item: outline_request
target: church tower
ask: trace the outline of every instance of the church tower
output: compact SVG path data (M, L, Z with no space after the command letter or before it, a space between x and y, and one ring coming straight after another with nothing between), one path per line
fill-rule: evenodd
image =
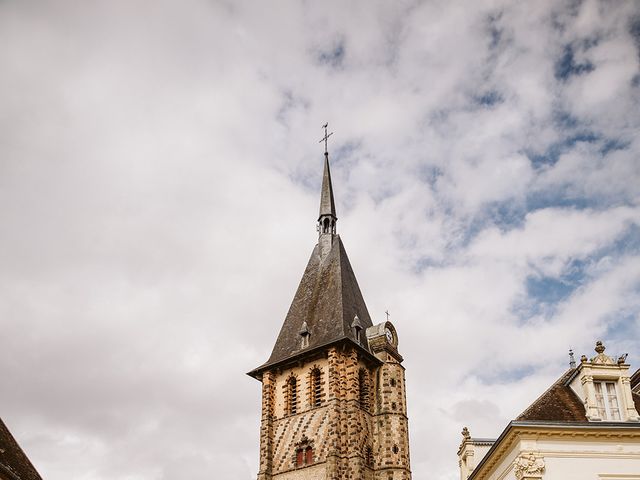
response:
M329 157L325 147L324 170L318 224L319 240L312 253L268 361L248 374L262 382L262 408L260 432L260 458L258 480L410 480L408 429L403 360L398 351L398 337L395 327L388 321L373 325L341 239L336 230L337 218L329 165Z

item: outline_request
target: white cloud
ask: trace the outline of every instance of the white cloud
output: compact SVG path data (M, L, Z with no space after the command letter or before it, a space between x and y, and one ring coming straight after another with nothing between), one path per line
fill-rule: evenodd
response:
M638 328L638 182L638 44L629 34L630 20L638 14L636 2L463 2L315 4L290 2L278 5L195 1L176 3L139 1L108 3L4 3L0 10L0 229L0 327L10 342L0 353L0 375L11 388L3 390L1 414L45 478L95 480L188 478L255 478L258 454L259 384L242 374L266 360L315 240L314 226L321 169L320 124L330 121L332 162L340 231L374 320L390 309L406 360L414 478L457 479L455 452L463 424L482 437L495 435L564 370L567 348L587 354L598 337L606 340L610 351L640 354L640 344L624 333ZM562 79L556 73L569 44L575 64ZM546 283L533 293L531 279Z

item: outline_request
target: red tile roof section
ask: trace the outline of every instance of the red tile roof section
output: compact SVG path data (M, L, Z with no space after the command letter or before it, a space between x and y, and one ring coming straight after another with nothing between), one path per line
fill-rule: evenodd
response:
M585 409L581 400L566 383L576 369L572 368L566 372L545 392L536 400L521 414L516 419L516 421L549 421L584 422L588 421L585 413Z

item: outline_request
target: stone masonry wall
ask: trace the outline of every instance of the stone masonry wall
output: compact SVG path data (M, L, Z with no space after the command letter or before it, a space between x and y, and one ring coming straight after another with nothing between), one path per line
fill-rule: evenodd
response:
M260 470L257 480L410 480L408 437L403 367L392 358L379 367L373 367L361 357L354 347L330 347L325 358L316 359L279 372L266 372L263 377L263 411L261 429ZM298 407L295 414L289 414L287 402L287 381L292 376L296 377ZM322 402L320 406L313 405L313 394L310 383L312 369L321 370ZM314 451L312 465L296 466L296 451L301 444L310 445ZM368 395L360 396L360 378L364 374ZM367 459L367 449L372 451Z
M408 427L408 419L406 413L406 399L404 369L390 354L378 373L378 406L376 428L377 447L375 480L410 480L411 476L410 471Z

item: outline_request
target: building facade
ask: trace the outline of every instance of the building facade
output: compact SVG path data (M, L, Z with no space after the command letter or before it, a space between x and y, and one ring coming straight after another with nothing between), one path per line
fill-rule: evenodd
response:
M472 438L467 429L463 429L463 439L458 452L461 480L640 480L640 369L631 376L626 355L616 358L606 355L603 342L596 342L596 356L589 359L583 354L578 365L572 359L570 368L515 420L508 425L497 440Z
M368 311L341 239L336 230L337 219L328 156L325 152L320 208L317 226L319 236L268 361L248 374L262 382L259 480L407 480L411 479L404 369L398 347L398 335L393 323L386 321L374 325Z

